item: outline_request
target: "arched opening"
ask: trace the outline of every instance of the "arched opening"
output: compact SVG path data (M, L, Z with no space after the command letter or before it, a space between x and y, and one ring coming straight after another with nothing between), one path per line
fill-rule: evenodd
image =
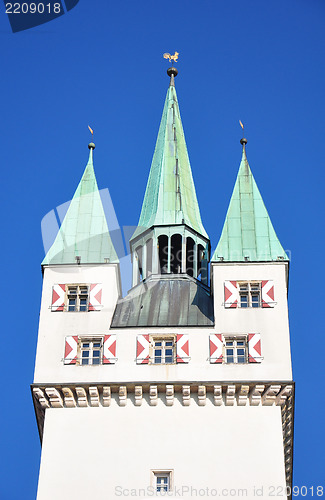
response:
M187 236L186 241L186 271L188 275L193 277L194 275L194 249L195 243L193 239Z
M142 254L142 247L140 246L135 249L137 261L138 267L138 282L142 280L143 280L143 273Z
M171 273L175 273L176 274L181 273L182 253L182 236L179 234L174 234L171 238L171 246L170 265L170 269Z
M146 242L147 256L146 277L150 276L152 273L153 252L153 239L151 238Z
M201 281L203 277L202 274L203 267L202 269L202 262L205 258L205 253L203 245L199 244L197 247L197 279L201 279Z
M166 274L168 271L168 237L165 235L160 235L158 238L159 262L160 270L161 275L162 274Z

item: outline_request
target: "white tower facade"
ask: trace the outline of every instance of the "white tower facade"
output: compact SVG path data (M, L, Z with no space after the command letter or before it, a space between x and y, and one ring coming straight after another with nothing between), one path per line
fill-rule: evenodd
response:
M160 495L178 498L214 496L242 496L247 498L290 497L292 465L293 409L294 386L292 380L287 300L289 261L275 233L247 161L244 140L242 160L220 241L211 259L209 239L201 220L174 86L175 68L167 73L171 77L138 228L130 240L133 266L133 288L122 299L118 258L109 233L93 169L93 144L89 144L90 158L57 237L43 263L44 278L34 382L31 387L43 447L37 500L75 499L128 497L147 498ZM208 278L208 264L211 260L210 285Z

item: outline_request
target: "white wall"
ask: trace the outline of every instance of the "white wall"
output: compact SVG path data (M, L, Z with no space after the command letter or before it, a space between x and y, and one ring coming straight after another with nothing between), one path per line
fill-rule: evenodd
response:
M202 496L202 490L211 489L217 490L218 496L231 496L255 499L254 489L259 488L260 498L268 498L273 487L278 488L277 493L282 492L277 498L285 498L285 480L282 437L281 407L215 407L209 399L205 407L199 407L193 400L190 407L184 407L177 399L173 407L166 407L160 399L157 407L151 407L144 401L142 407L135 407L129 399L126 407L119 407L113 399L111 407L59 409L46 410L44 438L37 500L110 499L132 495L131 490L136 490L135 498L143 498L150 495L139 494L138 490L147 488L150 484L150 469L173 469L175 488L184 493L183 498ZM201 493L187 492L182 487L200 489ZM237 492L243 489L247 490L247 494Z
M44 272L38 339L34 378L34 383L41 382L56 382L69 379L69 367L65 367L63 363L66 336L71 335L103 334L107 333L120 291L118 266L114 264L104 264L102 265L88 265L60 266L45 267ZM52 293L52 287L56 284L68 284L70 283L102 283L102 301L103 307L100 311L84 312L69 312L51 311Z
M243 376L247 369L252 375L252 380L291 380L292 376L287 297L287 268L285 263L276 262L268 264L264 263L256 264L245 263L239 264L212 264L212 283L214 300L215 326L216 332L228 334L235 333L261 333L262 363L242 367L234 366L230 367L223 365L223 372L229 371L230 381L234 378L231 371L241 372ZM274 280L275 307L270 308L240 308L228 309L224 307L224 283L228 280L232 281L267 280Z
M49 268L45 269L35 376L34 383L113 382L152 381L185 381L288 381L292 379L289 333L285 263L270 264L214 265L212 274L215 312L215 328L151 328L109 329L118 294L114 267L106 266L90 267L72 266L61 273L58 269ZM115 365L90 366L63 365L65 336L69 335L102 334L112 333L117 335L117 361ZM136 338L138 334L176 334L180 333L189 334L190 362L176 365L136 365ZM262 363L234 364L210 364L209 359L209 337L210 333L237 334L261 333ZM52 312L50 308L53 283L103 282L103 308L100 312L78 313ZM267 280L274 280L276 306L271 308L224 309L224 280Z

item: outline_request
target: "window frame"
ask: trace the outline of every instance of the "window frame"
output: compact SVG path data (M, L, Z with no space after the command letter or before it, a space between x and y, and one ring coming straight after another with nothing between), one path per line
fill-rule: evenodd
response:
M153 487L156 494L161 492L162 491L169 492L173 490L174 486L174 470L172 469L152 469L151 472L150 483L152 487ZM167 477L168 479L168 489L166 490L158 490L157 487L158 487L157 480L160 477Z
M237 281L238 292L239 296L238 307L243 309L252 308L262 308L262 285L261 281L255 280L249 281ZM242 303L242 297L247 296L247 305L243 306ZM255 296L258 296L258 304L255 306L252 298ZM245 286L248 288L240 290L242 286L243 287ZM251 287L259 287L255 289Z
M78 339L77 360L76 364L79 366L99 366L103 365L104 343L104 336L102 335L94 336L96 335L86 335L84 336L79 336ZM85 343L93 344L100 342L100 348L95 348L95 350L100 350L99 363L93 363L93 360L99 358L92 356L87 358L83 358L82 353L84 352L82 346ZM83 359L87 359L91 361L90 363L82 363ZM90 352L93 352L94 348L92 345Z
M149 365L175 365L177 362L177 336L174 334L168 335L170 334L162 335L157 334L155 335L150 335L149 338L150 342L149 351ZM161 342L165 344L167 342L173 342L172 349L172 356L173 362L165 362L166 357L171 356L166 354L165 350L171 347L165 345L161 346L162 353L161 358L162 362L155 362L156 357L155 354L155 342Z
M222 360L224 364L234 365L243 365L248 364L249 360L249 356L248 335L223 335L223 355ZM239 356L237 350L239 349L244 349L244 362L238 361ZM233 348L233 361L228 361L227 348ZM244 342L244 346L238 346L236 342ZM235 344L232 346L227 346L227 342L232 342Z
M90 284L79 283L77 284L66 284L65 301L65 312L89 312ZM75 297L75 302L74 309L70 309L69 297L73 296ZM81 304L81 297L87 297L86 304ZM76 293L71 293L72 288L76 290ZM87 290L87 293L82 293L83 288ZM84 307L84 309L80 308Z

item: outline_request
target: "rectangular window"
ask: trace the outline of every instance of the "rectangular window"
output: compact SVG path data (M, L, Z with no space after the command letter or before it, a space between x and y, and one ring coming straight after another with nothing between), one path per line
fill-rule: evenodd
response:
M151 479L151 483L157 493L171 491L173 487L172 480L173 482L173 471L171 470L152 470L151 472L152 476ZM164 493L161 494L164 495Z
M224 344L224 361L227 363L237 363L235 364L243 363L247 363L248 359L247 348L247 339L244 337L226 337Z
M89 296L89 287L86 285L67 285L67 291L66 310L70 312L88 312Z
M161 337L151 336L151 347L150 364L173 364L176 362L175 349L176 345L175 341L175 337Z
M239 304L241 308L246 308L251 307L255 308L261 306L261 282L238 282L239 290Z
M103 338L80 338L80 348L79 365L98 365L102 364L103 346Z

